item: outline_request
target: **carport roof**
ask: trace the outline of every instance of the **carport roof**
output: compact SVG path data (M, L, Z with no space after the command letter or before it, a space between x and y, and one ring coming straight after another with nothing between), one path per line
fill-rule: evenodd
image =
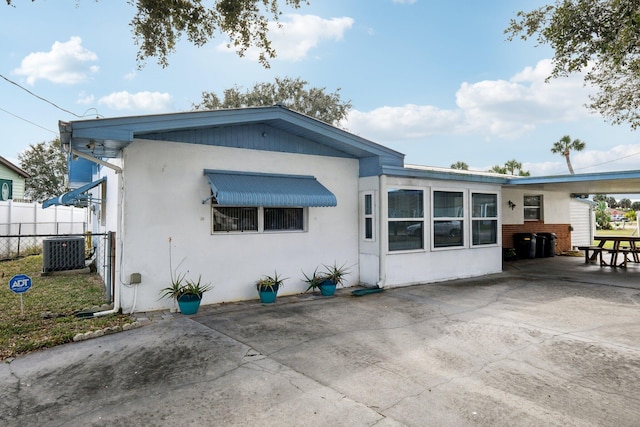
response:
M575 194L635 194L640 193L640 170L630 170L628 171L604 172L581 174L535 177L509 177L504 184L505 187L516 187L534 190L565 191Z
M523 188L534 191L561 191L576 194L640 194L640 170L621 171L566 175L521 177L494 173L412 165L407 165L403 167L383 166L382 173L386 175L450 181L461 181L481 183L498 184L504 187Z

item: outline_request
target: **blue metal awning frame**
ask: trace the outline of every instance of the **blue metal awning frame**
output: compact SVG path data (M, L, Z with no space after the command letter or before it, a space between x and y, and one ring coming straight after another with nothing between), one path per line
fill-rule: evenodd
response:
M42 209L46 208L50 206L57 205L71 206L76 205L80 202L86 202L88 196L83 193L99 185L107 180L106 176L99 179L69 192L63 194L57 197L52 198L47 200L42 203Z
M204 174L207 178L212 191L212 197L205 199L203 203L212 198L220 205L233 206L289 207L332 207L337 205L336 196L319 182L314 176L302 175L274 174L220 170L204 170Z

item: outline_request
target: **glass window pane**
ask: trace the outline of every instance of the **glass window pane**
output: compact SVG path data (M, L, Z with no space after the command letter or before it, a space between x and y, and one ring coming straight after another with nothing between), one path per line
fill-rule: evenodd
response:
M364 210L365 215L371 215L372 213L372 195L368 194L366 194L364 199L365 205Z
M472 215L474 218L487 217L497 217L497 194L491 194L473 193L472 196Z
M539 220L540 218L540 209L535 207L527 207L529 208L524 208L524 219L527 220Z
M303 208L264 208L264 230L303 230Z
M541 196L524 196L524 206L533 206L540 207L541 205Z
M388 239L389 249L390 251L423 249L423 221L389 221Z
M423 190L405 190L389 189L388 194L388 218L421 218L424 216L423 211Z
M253 207L212 207L213 217L213 231L258 231L257 208Z
M463 221L459 220L453 221L434 221L433 239L434 243L434 247L440 247L463 246Z
M473 220L472 223L472 239L473 245L493 244L497 244L497 220Z
M434 217L463 217L464 213L463 206L463 192L456 192L434 191L434 209L433 207Z
M365 238L368 239L372 239L373 237L373 222L372 218L365 218Z

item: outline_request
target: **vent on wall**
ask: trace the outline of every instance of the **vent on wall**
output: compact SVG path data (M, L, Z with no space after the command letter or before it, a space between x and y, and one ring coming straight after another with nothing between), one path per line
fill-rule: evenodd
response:
M85 242L83 237L58 237L43 240L43 272L47 272L82 269L85 267L85 254L84 252Z

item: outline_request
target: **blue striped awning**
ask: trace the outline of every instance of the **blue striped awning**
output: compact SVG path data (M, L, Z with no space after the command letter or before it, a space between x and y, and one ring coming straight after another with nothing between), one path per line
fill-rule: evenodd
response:
M312 176L271 174L216 170L205 170L204 174L207 178L211 187L213 197L218 204L230 206L294 207L322 207L337 206L336 196L320 183Z
M85 193L87 191L106 181L106 176L76 189L53 198L47 200L42 203L42 208L46 208L53 205L60 205L69 206L82 205L86 204L88 197Z

